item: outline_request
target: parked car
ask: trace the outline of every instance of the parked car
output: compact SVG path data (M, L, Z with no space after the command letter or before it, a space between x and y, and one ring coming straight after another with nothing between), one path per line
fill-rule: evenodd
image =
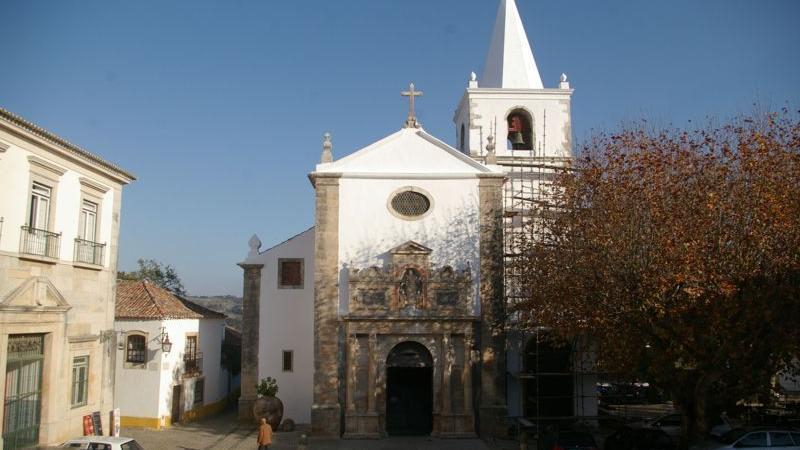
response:
M131 438L119 437L93 436L85 436L72 439L61 445L62 448L73 448L85 450L144 450L142 446L135 440Z
M641 428L658 429L663 431L675 441L679 440L682 434L682 415L678 413L671 413L652 420L633 423L629 425L633 428Z
M660 429L656 428L640 428L622 427L606 438L604 446L604 450L674 450L676 447L676 443L667 433Z
M587 432L573 431L559 431L545 437L540 441L539 450L599 450L592 434Z
M719 438L719 443L708 448L718 450L729 449L748 448L748 450L768 450L769 447L779 447L783 450L800 450L800 431L793 429L766 427L759 428L741 428L733 430Z
M723 413L723 414L713 419L710 425L710 429L709 433L712 438L717 439L722 436L734 429L741 427L742 423L739 421L733 420Z

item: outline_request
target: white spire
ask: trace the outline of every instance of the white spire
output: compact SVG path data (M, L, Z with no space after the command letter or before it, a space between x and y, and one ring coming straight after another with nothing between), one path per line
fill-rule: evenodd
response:
M494 88L515 88L542 89L543 85L518 11L514 0L501 0L488 54L485 64L483 76L480 81L481 87Z

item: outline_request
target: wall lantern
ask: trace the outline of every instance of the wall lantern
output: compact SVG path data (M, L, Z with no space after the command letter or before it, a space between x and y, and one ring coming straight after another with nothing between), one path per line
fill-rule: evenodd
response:
M168 353L170 352L173 344L170 341L167 333L162 329L162 333L161 348L163 352Z

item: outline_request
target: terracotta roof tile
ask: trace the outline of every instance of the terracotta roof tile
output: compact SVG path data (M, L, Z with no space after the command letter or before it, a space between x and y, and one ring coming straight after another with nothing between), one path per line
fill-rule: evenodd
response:
M129 319L142 320L154 319L158 320L169 319L225 319L225 315L208 309L177 296L166 290L146 281L117 281L115 316L117 320Z

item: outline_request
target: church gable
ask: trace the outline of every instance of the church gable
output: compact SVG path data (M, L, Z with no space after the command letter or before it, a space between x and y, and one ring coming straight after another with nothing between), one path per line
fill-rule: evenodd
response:
M60 311L65 311L71 308L63 296L47 277L41 276L36 277L32 277L27 280L0 300L0 310L23 310L30 309Z
M350 155L332 163L320 164L317 168L317 172L388 174L444 174L473 175L492 172L492 170L470 158L419 128L405 128Z

